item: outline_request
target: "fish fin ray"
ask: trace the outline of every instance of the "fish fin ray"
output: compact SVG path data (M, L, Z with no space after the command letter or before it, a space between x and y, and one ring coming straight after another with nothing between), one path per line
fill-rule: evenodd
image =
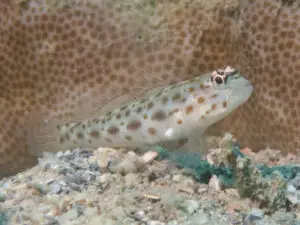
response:
M112 111L117 108L121 107L137 99L132 96L128 94L126 94L118 95L114 97L106 97L105 101L103 100L103 96L100 94L94 94L90 93L80 97L78 101L78 105L77 110L74 111L70 122L77 122L96 118L100 116L102 116ZM103 102L108 102L104 104L103 103Z
M62 146L59 143L59 137L57 129L57 125L61 124L59 120L55 118L52 118L46 121L44 116L45 114L39 111L29 113L28 119L25 124L25 126L29 148L29 150L33 155L37 156L41 156L43 152L58 152Z

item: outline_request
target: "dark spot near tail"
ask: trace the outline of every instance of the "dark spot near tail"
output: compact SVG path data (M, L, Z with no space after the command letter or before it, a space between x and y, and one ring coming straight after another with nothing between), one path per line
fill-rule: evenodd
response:
M64 143L64 138L62 137L61 136L59 141L61 145L62 144Z
M140 102L140 104L142 104L146 102L148 100L146 99L142 99Z
M97 124L101 121L99 119L93 119L92 122Z
M153 120L162 121L166 119L167 117L166 113L164 111L160 110L155 112L154 112L151 118Z
M169 100L167 96L163 96L161 101L164 106Z
M115 135L119 132L119 128L115 126L110 126L107 130L108 133L112 135Z
M142 125L140 121L135 120L130 122L129 122L127 126L127 129L130 130L136 130L142 126L140 125Z
M124 106L119 110L121 111L125 111L123 110L127 109L128 106L126 106L128 105Z
M179 93L175 93L177 94L173 95L172 100L175 102L177 102L181 100L181 94Z
M81 125L81 123L75 123L75 125L73 127L75 128Z
M70 139L70 137L68 133L66 135L65 133L65 137L67 140L68 142Z
M169 111L169 116L171 116L180 111L179 110L177 107L176 109L175 109L170 112Z
M82 124L82 128L85 129L86 127L86 125L84 124Z
M116 116L116 119L120 119L121 118L121 114L119 112Z
M150 109L154 106L153 102L149 102L147 106L148 109Z
M110 121L112 117L111 114L108 114L106 117L106 121Z
M127 110L125 113L126 118L127 117L130 116L130 110Z
M126 140L131 141L132 139L132 137L128 135L126 135L125 138Z
M110 143L112 143L112 140L109 138L105 138L105 142L106 141Z
M76 135L78 139L82 140L83 138L84 140L84 134L82 132L78 132Z
M152 127L148 128L148 133L151 135L155 135L156 133L156 129Z
M223 103L223 107L226 108L227 106L227 102L225 100Z
M91 134L91 137L95 138L99 138L100 136L100 132L96 130L92 130L94 131L91 131L90 136Z
M107 117L111 116L112 115L112 111L111 111L107 113L106 116Z
M143 109L142 107L138 107L136 111L137 113L141 113Z
M169 87L170 91L171 90L177 87L177 85L175 84Z
M159 91L155 96L156 98L160 96L163 92L164 91Z

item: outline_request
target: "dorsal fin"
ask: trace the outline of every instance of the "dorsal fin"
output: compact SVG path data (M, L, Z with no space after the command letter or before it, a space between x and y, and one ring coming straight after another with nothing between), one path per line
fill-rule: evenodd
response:
M83 96L79 97L78 102L77 108L73 113L72 118L67 122L78 122L95 118L104 115L113 110L119 107L129 103L135 100L135 99L128 94L122 95L109 99L109 97L106 97L105 101L103 101L104 96L100 95L86 94ZM102 103L105 102L109 102L105 104Z
M159 88L152 89L145 92L144 91L143 98L149 98L156 95L157 94L165 89L165 87L157 87Z
M148 98L155 95L165 88L160 82L160 86L154 89L149 89L145 87L139 86L141 87L136 88L130 93L120 95L115 97L109 98L109 96L105 96L101 95L96 96L92 94L87 94L79 99L78 110L74 114L73 121L80 121L85 120L104 115L113 110L121 107L143 98ZM105 102L108 102L105 104L101 103L104 97L106 98Z
M153 95L155 95L159 92L166 88L166 87L170 86L162 76L159 76L152 74L154 72L150 71L140 70L139 72L140 76L144 76L144 80L141 85L140 85L134 89L134 93L131 95L133 95L137 98L148 98L152 96Z
M144 82L140 85L130 90L130 92L125 94L117 93L120 89L115 91L113 97L106 95L100 92L88 92L83 95L77 100L78 104L78 107L73 114L75 114L71 121L81 121L104 115L113 110L117 108L120 108L125 105L129 104L134 101L138 100L142 98L148 98L156 94L164 89L167 85L165 79L160 76L154 76L157 78L153 81L153 76L150 71L140 70L139 74L144 77ZM150 88L154 86L156 88Z
M93 116L97 116L104 115L114 110L115 109L120 108L125 105L129 104L132 102L137 100L136 98L129 95L130 94L124 94L126 95L122 95L111 99L110 98L109 103L108 103L102 106L97 107L93 114Z

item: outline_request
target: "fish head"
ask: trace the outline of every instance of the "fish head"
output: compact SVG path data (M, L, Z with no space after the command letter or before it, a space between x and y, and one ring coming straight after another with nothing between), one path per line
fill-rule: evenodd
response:
M229 66L224 69L219 69L210 73L200 76L200 83L201 87L195 94L194 99L198 101L199 109L198 114L203 123L205 123L205 128L224 118L241 105L245 103L250 97L253 91L253 87L249 80L242 76L239 71Z

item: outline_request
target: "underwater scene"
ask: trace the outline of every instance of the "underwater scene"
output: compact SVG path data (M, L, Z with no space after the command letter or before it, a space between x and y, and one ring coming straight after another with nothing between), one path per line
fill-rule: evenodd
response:
M300 225L300 0L0 0L0 225L237 225Z

